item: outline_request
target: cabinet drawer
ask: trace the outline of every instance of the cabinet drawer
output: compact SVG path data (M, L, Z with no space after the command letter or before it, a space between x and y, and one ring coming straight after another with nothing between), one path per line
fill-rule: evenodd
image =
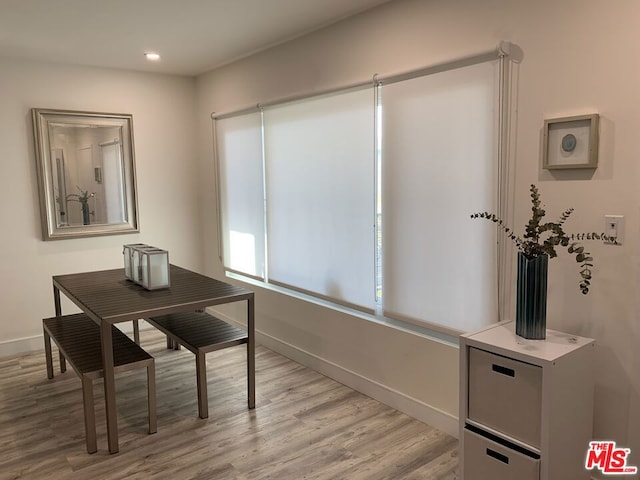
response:
M539 480L540 460L526 455L465 429L463 458L464 464L464 480Z
M469 348L468 383L468 418L537 448L540 447L542 368L475 348Z

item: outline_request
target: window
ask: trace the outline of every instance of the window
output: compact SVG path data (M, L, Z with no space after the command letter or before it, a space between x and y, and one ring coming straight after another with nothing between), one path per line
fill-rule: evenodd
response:
M498 320L498 299L496 229L487 223L470 221L469 214L476 211L498 211L501 108L501 61L495 60L459 65L421 76L383 81L373 87L347 91L266 107L262 111L215 118L220 195L223 260L226 269L380 316L433 327L448 332L468 331Z

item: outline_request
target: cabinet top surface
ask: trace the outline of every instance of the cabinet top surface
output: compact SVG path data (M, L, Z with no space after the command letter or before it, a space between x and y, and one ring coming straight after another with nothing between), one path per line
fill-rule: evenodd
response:
M529 340L515 335L515 322L496 324L482 330L460 336L464 343L481 348L489 347L493 350L500 349L508 353L516 353L524 356L551 362L584 346L593 343L593 339L583 337L553 330L547 329L545 340Z

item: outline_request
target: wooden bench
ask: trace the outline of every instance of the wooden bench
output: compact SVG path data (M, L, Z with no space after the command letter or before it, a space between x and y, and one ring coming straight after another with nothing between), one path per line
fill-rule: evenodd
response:
M203 312L188 312L171 314L145 319L151 324L164 333L172 341L167 343L170 348L173 343L183 346L196 355L196 371L198 406L199 418L208 418L208 401L206 363L206 353L242 344L248 344L248 336L246 332L211 315Z
M82 381L82 387L87 453L95 453L97 448L93 388L93 380L103 377L100 330L97 324L84 314L75 314L43 319L43 327L47 374L50 379L54 376L51 341L53 339L59 350L61 358L65 358ZM154 358L118 329L112 325L114 364L116 373L147 367L147 382L149 429L149 434L157 432L155 370ZM65 363L61 362L61 371L65 371Z

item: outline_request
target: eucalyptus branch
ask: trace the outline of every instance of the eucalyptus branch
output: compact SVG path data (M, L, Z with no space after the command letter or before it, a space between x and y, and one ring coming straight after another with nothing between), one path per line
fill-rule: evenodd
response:
M566 248L569 254L574 255L581 268L579 272L580 276L579 288L583 294L587 294L591 285L593 261L591 254L585 250L581 242L585 240L604 240L616 244L616 238L608 236L603 233L590 232L586 233L575 233L569 234L565 232L563 226L575 209L570 208L562 212L557 222L541 223L546 213L542 207L539 192L535 185L530 185L530 192L532 207L532 215L525 227L525 232L522 238L515 234L497 215L487 212L482 212L471 214L471 219L483 218L497 224L510 240L514 242L515 247L529 258L533 258L545 254L552 258L557 257L556 246Z
M95 192L89 194L88 191L84 191L78 186L75 187L80 191L80 194L67 194L66 199L68 201L76 201L80 203L87 203L89 198L91 198L95 196Z
M495 223L500 227L510 240L512 240L519 249L524 248L525 241L519 237L514 233L512 229L505 225L503 221L498 217L494 214L487 212L479 212L469 215L473 219L482 218L487 219Z

